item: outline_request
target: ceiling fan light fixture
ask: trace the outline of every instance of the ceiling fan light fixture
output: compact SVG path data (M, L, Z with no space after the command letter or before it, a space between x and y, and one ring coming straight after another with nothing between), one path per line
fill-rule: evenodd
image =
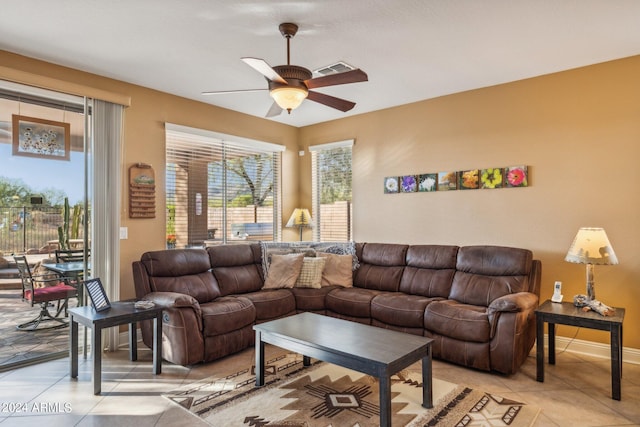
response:
M286 110L290 113L294 109L300 106L307 97L309 91L302 87L284 86L286 87L278 87L271 90L270 95L281 108Z

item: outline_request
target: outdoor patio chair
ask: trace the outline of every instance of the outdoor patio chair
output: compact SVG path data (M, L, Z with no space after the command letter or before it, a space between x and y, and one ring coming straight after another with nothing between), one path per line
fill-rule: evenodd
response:
M66 316L69 298L77 296L77 289L65 283L63 278L59 277L53 278L48 278L32 275L31 270L25 256L13 256L20 275L22 283L22 298L33 306L40 304L41 309L38 317L28 322L16 326L18 330L33 331L43 322L55 322L50 326L39 329L45 329L68 326L68 323L60 316L62 312ZM49 311L49 305L57 301L56 315L52 315Z
M71 249L67 250L55 250L56 263L73 262L80 262L84 261L84 249ZM87 256L90 257L90 249L87 250Z

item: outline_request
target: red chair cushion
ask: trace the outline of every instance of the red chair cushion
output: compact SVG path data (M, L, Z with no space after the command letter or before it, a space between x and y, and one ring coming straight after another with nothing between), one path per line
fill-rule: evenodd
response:
M33 296L31 290L25 290L25 298L35 303L63 299L74 296L77 292L76 288L59 282L57 285L40 288L36 288L33 292Z

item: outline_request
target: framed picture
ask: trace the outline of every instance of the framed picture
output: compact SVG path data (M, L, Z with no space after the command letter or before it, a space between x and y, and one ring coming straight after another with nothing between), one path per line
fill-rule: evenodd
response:
M84 284L91 301L92 305L97 312L109 309L111 305L99 278L96 278L85 281Z
M453 171L454 172L439 172L438 176L437 191L442 191L457 190L457 172Z
M506 178L506 187L528 187L528 167L524 165L514 166L505 168L504 174Z
M12 115L12 128L13 146L12 155L25 156L59 160L70 160L70 123L59 122L24 116Z
M458 172L459 182L459 189L463 190L474 189L479 189L478 178L478 168L473 170L467 170Z
M438 177L436 173L429 173L425 174L421 174L418 179L419 183L418 190L421 192L429 192L436 191L437 187L437 183Z
M399 191L399 178L394 176L395 177L385 177L384 180L384 193L398 193Z
M502 168L488 168L486 169L481 169L480 181L482 189L489 189L502 188L504 180L504 174Z
M418 185L417 180L415 175L405 175L407 176L402 176L400 180L401 188L400 186L401 192L406 193L416 192L417 190Z

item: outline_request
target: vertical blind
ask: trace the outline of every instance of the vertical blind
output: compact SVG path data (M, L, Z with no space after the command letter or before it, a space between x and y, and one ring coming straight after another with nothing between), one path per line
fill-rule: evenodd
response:
M347 140L332 143L317 145L309 147L312 159L312 210L315 224L314 231L314 241L348 241L353 239L352 225L352 154L353 140Z
M190 247L222 243L258 240L277 240L280 235L279 202L280 153L284 150L283 146L240 138L176 125L167 124L166 135L166 183L167 247Z

